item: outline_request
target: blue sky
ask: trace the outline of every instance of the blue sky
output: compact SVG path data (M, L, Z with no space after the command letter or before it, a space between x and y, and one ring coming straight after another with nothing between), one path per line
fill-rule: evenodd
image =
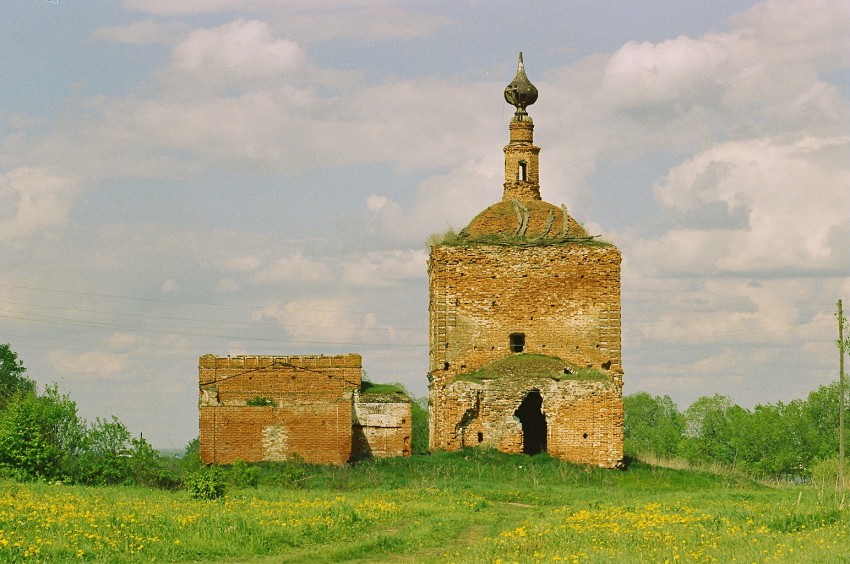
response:
M624 389L670 395L682 409L701 395L723 393L744 406L795 399L837 378L835 302L850 295L850 79L850 7L842 1L582 2L255 0L129 0L118 2L12 0L0 25L0 68L5 86L0 93L0 341L12 344L39 383L58 381L88 418L114 415L161 447L181 447L197 434L197 357L203 354L325 354L360 352L372 380L401 382L421 396L427 387L427 236L461 226L500 197L510 108L501 97L520 51L541 97L530 110L541 155L541 194L621 249Z

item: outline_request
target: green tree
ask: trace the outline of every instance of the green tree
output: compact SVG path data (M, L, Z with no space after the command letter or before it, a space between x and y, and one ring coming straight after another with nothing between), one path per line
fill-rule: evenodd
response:
M780 402L776 404L757 405L752 412L744 410L734 410L729 414L731 431L730 444L736 455L736 465L749 472L764 477L777 477L784 474L797 474L804 472L805 452L801 450L799 438L795 425L799 420L800 403L784 404Z
M25 376L26 368L15 352L11 350L10 345L6 344L0 344L0 410L2 410L13 397L20 394L34 393L36 390L35 382Z
M669 396L652 396L644 391L624 397L624 450L626 455L639 457L648 454L660 457L674 455L683 435L684 419Z
M144 437L131 439L130 465L131 464L132 479L136 484L151 487L170 489L178 487L180 483L179 477L168 468L163 457Z
M65 395L60 394L56 385L47 388L42 396L32 393L19 394L11 398L5 409L0 415L0 467L17 479L26 480L42 479L47 480L66 479L71 460L85 449L85 425L77 416L76 404Z
M837 381L827 385L823 385L809 394L804 404L801 417L805 421L801 424L802 432L801 444L806 450L808 460L829 458L837 453L839 440L839 385ZM848 405L846 396L844 405ZM850 421L845 421L845 425L850 424Z
M71 473L74 481L97 485L127 483L132 477L131 464L130 460L131 452L131 437L129 431L114 415L110 420L98 418L86 429L82 452L71 461Z
M716 395L699 397L683 414L685 421L684 437L679 448L680 453L690 462L709 463L734 464L736 460L736 452L732 441L733 417L736 425L746 424L747 411L734 404L728 396Z

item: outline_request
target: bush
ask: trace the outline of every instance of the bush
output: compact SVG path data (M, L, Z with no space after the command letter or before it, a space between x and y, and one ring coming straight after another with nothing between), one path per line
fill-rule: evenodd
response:
M81 454L71 461L69 473L73 481L91 485L98 485L127 483L132 481L130 438L130 433L120 421L113 416L111 420L102 420L98 418L87 428L83 448Z
M426 396L421 398L412 398L411 447L412 454L425 454L429 452L429 422L428 399Z
M46 389L43 395L39 396L34 393L21 394L12 398L0 415L0 467L16 479L24 481L37 480L55 481L68 479L73 460L85 450L85 424L77 417L76 404L66 396L59 393L55 385Z
M255 488L258 486L260 477L260 470L255 466L251 466L242 460L235 460L231 468L231 477L235 486L241 488L250 487Z
M191 474L186 481L186 488L193 499L200 500L215 500L225 495L226 491L226 483L224 475L218 467L205 467Z
M839 484L839 472L838 465L839 457L835 455L831 457L822 459L814 463L811 468L811 478L813 484L822 489L832 487L837 487ZM845 481L849 483L848 475L850 475L850 459L845 459L844 467L845 471Z
M130 456L132 480L136 485L166 489L173 489L178 488L181 482L177 474L166 465L166 461L157 450L152 447L141 435L138 439L131 439L132 448Z

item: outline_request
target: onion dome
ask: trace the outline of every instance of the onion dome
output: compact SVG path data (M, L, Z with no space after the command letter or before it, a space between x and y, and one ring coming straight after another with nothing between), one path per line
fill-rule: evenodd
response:
M538 90L529 80L525 72L522 54L520 51L518 64L517 73L512 82L505 88L504 95L506 101L517 108L512 121L531 121L526 111L526 107L534 104L538 96Z

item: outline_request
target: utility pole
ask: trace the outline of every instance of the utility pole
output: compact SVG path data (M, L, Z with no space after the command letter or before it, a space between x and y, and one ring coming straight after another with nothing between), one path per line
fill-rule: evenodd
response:
M842 300L838 299L837 305L838 311L839 335L838 344L840 356L839 369L839 472L839 483L842 493L845 488L844 472L845 440L845 432L844 413L845 409L844 364L845 348L846 344L843 335L845 320L843 315Z

